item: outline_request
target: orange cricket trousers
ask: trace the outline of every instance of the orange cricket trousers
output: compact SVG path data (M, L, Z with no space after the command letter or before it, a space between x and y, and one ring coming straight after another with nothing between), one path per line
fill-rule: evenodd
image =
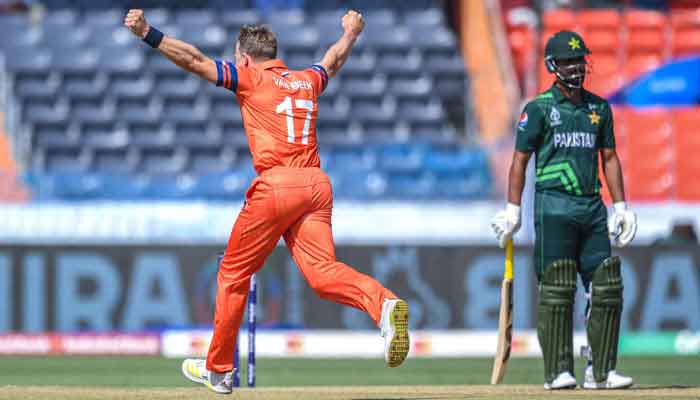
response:
M309 284L321 298L348 305L364 311L379 325L382 304L385 299L392 299L397 297L374 279L357 271L345 264L336 261L331 225L333 199L330 181L320 168L292 168L276 167L264 172L253 181L246 194L246 202L233 227L218 273L213 338L208 351L206 369L220 373L233 370L233 353L247 300L250 279L262 266L282 236L296 263Z

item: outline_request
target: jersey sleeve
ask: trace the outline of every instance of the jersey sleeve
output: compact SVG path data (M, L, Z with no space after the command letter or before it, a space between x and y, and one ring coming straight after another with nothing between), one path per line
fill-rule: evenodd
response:
M224 61L216 60L217 74L217 86L223 87L237 94L237 95L245 97L252 88L253 84L253 71L251 68L235 66L231 61Z
M320 96L326 88L328 84L329 78L328 74L324 67L318 64L314 64L309 68L304 71L311 78L312 82L316 96Z
M606 103L605 106L603 119L599 136L600 139L599 148L608 148L613 149L616 147L614 133L614 122L612 109L609 104Z
M527 152L527 153L535 151L540 141L541 136L544 132L544 116L538 105L533 102L529 102L525 107L520 117L517 128L516 139L516 150L522 152Z

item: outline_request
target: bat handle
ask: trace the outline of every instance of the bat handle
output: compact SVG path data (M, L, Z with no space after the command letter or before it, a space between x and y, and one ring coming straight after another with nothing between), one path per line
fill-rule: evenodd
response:
M513 279L513 243L512 239L507 241L505 250L506 254L505 263L504 275L504 279Z

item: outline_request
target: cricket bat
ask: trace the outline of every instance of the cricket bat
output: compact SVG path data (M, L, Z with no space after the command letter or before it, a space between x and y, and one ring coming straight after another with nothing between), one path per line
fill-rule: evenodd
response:
M506 243L505 256L505 266L504 275L502 283L499 316L499 324L497 348L491 378L491 384L500 384L505 373L507 364L510 357L512 336L513 320L512 310L513 306L512 300L513 294L513 243L511 239Z

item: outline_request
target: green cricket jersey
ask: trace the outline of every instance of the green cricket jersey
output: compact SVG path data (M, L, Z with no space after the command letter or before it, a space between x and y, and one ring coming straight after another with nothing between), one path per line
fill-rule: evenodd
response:
M584 196L599 195L600 183L598 176L598 154L601 148L615 148L612 111L606 100L583 89L581 104L576 105L564 96L555 84L526 105L517 128L516 150L523 152L535 152L536 166L536 191L541 192L547 190L561 191L576 196Z

